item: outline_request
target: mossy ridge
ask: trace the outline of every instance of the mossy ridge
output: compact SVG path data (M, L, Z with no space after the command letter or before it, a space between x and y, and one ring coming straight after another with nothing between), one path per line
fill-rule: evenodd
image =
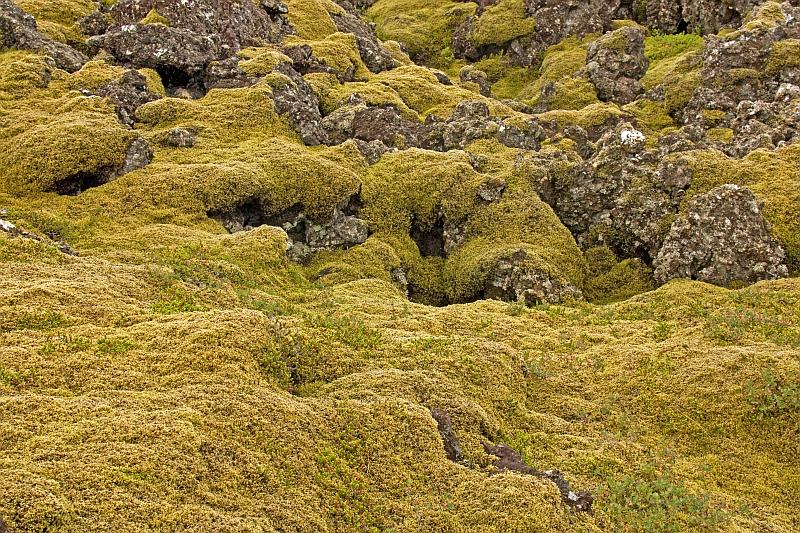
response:
M156 391L167 381L184 399L176 411L161 411L152 429L142 434L137 465L122 464L127 479L113 490L121 497L144 486L169 495L190 457L235 452L239 467L217 470L216 477L252 471L255 482L242 498L244 485L226 485L244 510L258 501L270 508L285 503L268 487L285 486L297 501L308 501L305 477L286 476L310 459L315 488L323 490L323 501L310 507L310 524L392 524L382 502L390 494L396 513L411 503L403 494L413 485L416 498L434 490L471 496L451 501L444 515L437 504L424 519L433 524L475 524L501 511L488 503L502 484L507 499L526 502L525 513L503 518L510 528L537 518L544 530L568 527L553 488L512 476L486 478L454 467L443 457L435 427L417 402L443 403L454 415L462 441L474 458L483 430L507 436L535 463L558 464L588 487L630 461L653 461L653 447L673 457L673 475L701 497L721 472L765 476L763 469L742 469L766 458L779 445L751 423L744 387L731 389L726 379L758 382L754 370L763 364L799 365L755 338L751 349L745 341L733 357L711 347L686 346L680 335L682 324L704 324L714 314L752 304L769 316L799 320L791 300L769 299L776 292L797 296L795 280L767 283L738 292L679 282L631 302L607 308L549 306L508 315L505 303L487 302L438 310L386 296L378 287L347 285L313 296L317 289L291 289L286 296L306 312L277 315L283 334L260 312L249 311L215 293L198 294L199 302L221 302L231 310L180 313L167 320L154 316L146 304L160 292L145 269L91 259L73 259L70 267L40 267L35 274L6 262L4 269L17 283L38 284L36 276L67 276L81 298L65 309L57 293L43 299L31 293L13 301L16 308L46 309L53 301L70 321L68 341L52 345L53 331L5 333L18 349L50 353L48 363L39 355L27 360L38 368L37 377L24 383L21 394L55 386L65 390L130 389L126 396L108 396L114 413L102 456L54 437L51 441L102 477L71 476L73 486L89 486L110 475L124 452L115 442L130 431L132 413L177 400ZM306 400L284 395L272 375L256 380L260 358L252 347L274 345L299 361L303 376L328 384L301 388L314 396ZM143 355L157 349L161 362L131 389L139 374L129 371L111 376L88 368L109 352L94 348L102 338L123 338L133 348L112 353L120 365L139 368ZM318 329L316 315L323 316L345 307L356 322L381 331L381 344L364 349L355 339ZM753 519L791 526L774 514L775 502L758 483L738 487L733 500L727 492L712 491L711 508L736 508L737 502L760 501ZM41 397L39 405L51 412L45 420L57 421L61 416L81 416L91 428L98 413L76 400ZM724 422L728 439L736 439L736 445L716 450L716 468L706 472L708 437L734 412L741 422ZM280 434L270 425L237 432L236 413L255 413L261 408L282 420ZM677 425L698 401L714 416L694 419L706 432ZM604 440L602 431L629 431L635 413L637 440L618 435L616 445ZM61 495L88 513L102 510L68 489ZM215 503L190 490L188 497L214 515L220 515ZM400 476L401 485L391 481L410 464L427 465L419 477ZM730 392L724 396L702 393L710 378ZM99 292L109 282L129 298L124 309L115 294ZM74 519L37 497L34 501L66 522ZM139 507L136 514L119 518L138 525L151 514ZM290 434L299 454L283 455L282 439ZM177 523L181 523L181 506L167 497L164 501ZM593 405L608 414L585 420L580 413ZM236 249L254 259L263 253L243 242ZM595 400L585 405L572 397L583 387ZM222 242L252 239L255 235L205 237ZM777 487L794 479L788 470L781 478L769 477ZM598 517L619 520L598 501ZM295 524L287 514L270 514L279 524ZM67 474L54 464L48 475L60 480ZM107 302L107 306L83 306L83 299ZM211 396L219 408L210 411L202 405ZM200 475L201 486L215 486L213 478ZM651 336L653 328L664 322L672 326ZM249 391L231 399L229 393L243 386ZM680 383L675 396L659 394ZM466 517L473 509L482 508L481 518ZM2 351L3 366L17 369ZM559 450L577 448L581 453L564 455ZM208 342L215 343L214 357L208 357ZM497 388L488 402L485 387ZM550 352L572 334L572 342ZM607 344L618 346L621 351L603 349ZM537 398L532 410L525 399ZM752 447L740 441L757 438ZM669 519L687 520L680 512ZM749 366L736 363L746 355ZM294 423L301 417L306 431ZM222 252L209 248L210 258Z

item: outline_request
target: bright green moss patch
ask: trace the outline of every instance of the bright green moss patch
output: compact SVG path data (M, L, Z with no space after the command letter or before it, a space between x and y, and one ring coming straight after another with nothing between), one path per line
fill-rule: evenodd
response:
M470 38L474 44L479 46L493 44L502 45L516 38L524 36L533 32L536 26L535 19L527 16L524 0L501 0L495 4L488 6L474 23Z
M289 9L288 18L300 38L313 40L322 39L336 32L336 27L328 13L341 13L343 9L330 0L285 0Z

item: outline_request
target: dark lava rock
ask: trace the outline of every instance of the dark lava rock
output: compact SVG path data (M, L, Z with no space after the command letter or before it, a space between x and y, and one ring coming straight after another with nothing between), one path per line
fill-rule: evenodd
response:
M482 299L494 299L512 302L521 302L529 306L545 303L555 304L571 300L582 300L582 294L580 289L553 277L548 273L537 268L529 263L527 253L523 250L517 250L498 261L493 267L484 287Z
M96 94L107 98L114 107L120 122L129 125L133 125L135 121L135 112L142 104L159 99L160 95L148 91L146 78L136 70L127 70L120 79L116 80L97 90Z
M505 444L494 445L482 442L485 452L498 458L493 465L500 472L509 471L534 476L552 481L558 488L563 502L578 511L583 512L590 512L593 501L591 494L585 491L574 492L562 474L556 470L541 471L527 465L517 451Z
M462 450L458 439L453 430L451 419L448 413L439 409L431 409L431 415L436 422L440 435L442 436L444 448L447 456L451 461L459 463L463 462L464 458Z
M279 64L275 70L288 78L284 82L280 82L273 86L273 97L275 109L278 113L287 117L290 123L299 134L305 145L316 146L327 141L327 137L321 125L322 118L318 96L305 79L287 63Z
M598 96L601 100L618 102L624 104L634 101L638 95L642 93L643 87L640 80L647 70L649 63L644 54L645 32L638 28L624 27L604 35L590 45L587 52L587 67L589 78L596 87Z
M724 286L737 282L751 282L788 276L788 269L784 263L785 253L772 236L770 224L763 217L760 204L749 189L732 185L724 185L691 200L686 213L675 221L654 263L656 280L663 283L676 278L693 279Z
M196 139L196 135L195 133L184 128L177 127L168 131L162 141L164 145L179 148L189 148L194 146Z
M201 83L196 79L212 61L219 61L232 57L243 47L278 41L290 28L283 18L282 10L270 4L229 0L194 0L190 2L167 0L119 0L111 9L109 14L113 22L108 33L90 38L87 44L94 49L101 48L109 52L119 62L136 67L147 67L157 70L167 86L187 86ZM156 23L142 24L140 23L153 9L170 24Z
M358 17L348 13L343 14L332 14L331 17L338 30L345 33L353 34L355 37L360 56L369 70L374 73L377 73L395 68L397 64L393 58L383 47L378 40L371 28Z

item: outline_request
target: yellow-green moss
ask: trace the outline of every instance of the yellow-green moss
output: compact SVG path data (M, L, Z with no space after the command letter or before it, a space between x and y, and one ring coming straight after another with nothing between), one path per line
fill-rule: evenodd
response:
M706 134L707 138L712 141L716 141L724 143L729 143L733 140L734 134L733 130L729 128L712 128L708 130L707 129Z
M800 39L788 39L779 41L773 44L769 54L769 58L765 70L767 74L772 75L789 68L800 68Z
M774 234L787 252L787 259L791 270L797 272L800 268L800 216L796 207L800 201L798 190L800 150L797 145L791 145L773 152L757 150L741 160L734 161L718 152L710 151L691 152L690 160L694 169L694 178L687 198L707 191L717 186L730 183L746 186L752 189L758 198L764 202L764 214L772 224ZM723 136L722 140L728 138L730 130L721 132Z
M342 13L343 9L331 0L285 0L289 10L287 17L300 38L313 40L322 39L336 32L337 28L328 13Z
M670 114L683 108L690 99L694 92L701 84L700 75L701 58L698 52L689 50L671 58L661 60L652 65L642 79L644 87L648 91L662 84L665 91L665 101L667 112Z
M139 21L139 24L143 25L152 24L160 24L166 26L170 26L170 20L163 16L153 7L144 18Z
M2 175L1 186L5 192L21 193L34 190L38 191L50 189L59 181L72 176L107 174L122 165L128 147L134 136L132 132L121 127L112 109L100 99L73 96L50 102L47 106L11 111L5 116L8 121L0 131L0 171Z
M81 33L77 23L80 19L92 13L96 8L95 3L90 0L20 0L17 4L24 10L35 17L38 29L50 37L60 42L72 44L81 43L85 38Z
M424 62L428 62L436 66L443 67L452 60L452 54L443 53L450 47L453 30L469 17L475 13L476 5L448 0L433 2L425 0L379 0L368 9L366 16L376 23L378 36L384 40L394 40L404 44L412 56Z
M626 105L622 109L636 118L637 125L641 127L648 136L657 135L666 129L675 127L675 123L667 112L664 103L645 99L641 99Z
M584 285L584 297L590 302L602 304L625 300L631 297L654 289L655 287L650 270L639 261L630 259L620 261L608 247L596 247L585 251L585 258L587 267Z
M700 36L696 34L660 34L648 36L645 40L645 56L649 61L651 67L664 60L673 58L684 54L688 52L698 51L702 49L705 40Z
M535 19L527 16L524 0L501 0L495 4L489 5L475 21L469 38L475 44L479 46L492 44L501 45L520 37L527 35L533 32L536 26Z

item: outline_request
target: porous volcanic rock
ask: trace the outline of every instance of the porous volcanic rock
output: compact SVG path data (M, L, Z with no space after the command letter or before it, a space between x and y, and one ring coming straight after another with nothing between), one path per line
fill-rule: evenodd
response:
M728 184L696 197L691 200L686 213L674 222L661 250L654 262L656 279L662 283L677 278L687 278L725 286L735 282L751 282L788 276L788 270L784 263L785 252L773 237L770 225L763 216L760 203L749 189Z

